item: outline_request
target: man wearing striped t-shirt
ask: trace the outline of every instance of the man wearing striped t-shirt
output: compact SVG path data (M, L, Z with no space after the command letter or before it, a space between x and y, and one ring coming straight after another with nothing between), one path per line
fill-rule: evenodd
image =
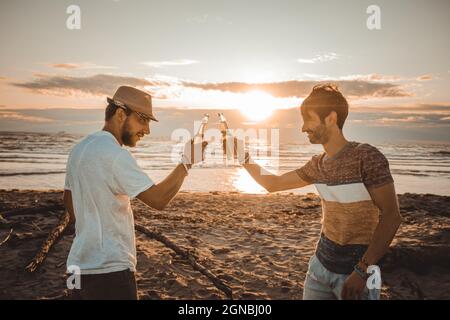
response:
M271 174L252 162L247 152L243 166L257 182L270 192L279 191L302 187L311 184L315 185L322 200L322 230L314 255L310 260L304 287L303 299L379 299L379 289L368 289L366 285L368 267L376 264L386 252L401 222L401 218L394 186L387 159L378 149L368 144L347 141L343 134L342 129L348 114L348 102L335 86L328 84L315 86L310 94L302 103L301 112L304 122L301 132L306 132L311 143L322 144L325 152L312 157L303 167L279 176Z

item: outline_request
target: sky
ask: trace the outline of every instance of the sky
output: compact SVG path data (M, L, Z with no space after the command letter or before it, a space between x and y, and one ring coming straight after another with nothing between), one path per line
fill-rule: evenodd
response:
M236 126L251 121L256 123L288 129L294 127L298 129L301 123L298 107L314 85L323 82L335 82L350 102L350 115L346 128L356 136L374 138L387 135L393 138L450 141L450 64L449 60L450 0L411 0L275 1L214 1L66 0L1 0L0 5L0 131L14 130L87 132L101 125L106 96L112 96L117 87L126 83L152 93L154 106L160 110L161 123L155 125L156 133L167 136L178 125L206 110L239 110L241 116L236 118ZM81 29L71 30L65 24L70 15L66 11L71 4L80 7ZM369 30L366 22L371 14L365 11L371 4L380 7L380 30ZM280 121L280 113L293 115L286 121ZM176 119L164 116L176 114Z

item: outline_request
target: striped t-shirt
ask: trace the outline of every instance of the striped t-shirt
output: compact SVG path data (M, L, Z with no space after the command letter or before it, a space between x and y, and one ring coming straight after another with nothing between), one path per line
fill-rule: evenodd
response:
M296 170L300 178L315 185L320 195L322 202L322 229L321 236L316 249L316 255L319 260L329 271L342 274L349 274L367 249L379 220L379 209L373 202L367 188L375 188L393 182L387 159L378 149L368 144L363 144L355 142L349 142L334 156L328 159L325 153L315 156L302 167Z

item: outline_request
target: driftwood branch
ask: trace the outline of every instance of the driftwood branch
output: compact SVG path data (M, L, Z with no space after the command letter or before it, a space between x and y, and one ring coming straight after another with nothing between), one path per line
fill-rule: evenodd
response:
M187 250L181 248L169 239L160 233L149 229L136 223L135 229L151 238L161 242L188 261L192 266L193 268L201 273L211 280L214 285L226 295L229 299L233 299L232 289L210 271L196 261L195 257ZM68 211L65 211L60 220L60 222L50 233L38 252L28 265L24 269L32 274L46 258L52 246L62 235L69 224L70 218ZM40 207L29 209L23 209L5 212L1 215L8 215L25 214L39 212L45 210L50 210L61 209L63 206L53 206L51 207ZM10 237L10 233L5 240L0 245L7 241Z
M70 220L70 216L68 211L65 211L61 218L60 222L50 233L38 252L32 260L25 268L25 270L31 273L35 271L38 267L45 259L48 253L53 245L61 236L69 224Z
M8 234L5 238L5 239L0 242L0 246L1 246L9 240L12 234L13 230L12 228L11 228Z
M14 222L4 219L1 214L0 217L0 229L10 229L12 228L19 229L23 227L32 227L41 231L42 231L33 221L31 224L23 222L24 221L14 221Z
M161 242L169 248L181 256L185 259L189 261L193 268L201 273L211 280L216 287L223 292L229 299L233 299L232 290L230 287L223 283L220 279L207 269L196 261L194 256L187 250L181 248L169 239L160 233L156 231L151 230L141 225L135 224L135 229L151 238Z
M10 229L12 224L12 223L5 219L4 219L2 215L0 213L0 229Z

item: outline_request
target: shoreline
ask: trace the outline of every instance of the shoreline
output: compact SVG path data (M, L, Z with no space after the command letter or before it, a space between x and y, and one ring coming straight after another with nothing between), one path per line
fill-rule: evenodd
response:
M300 197L310 195L319 196L317 192L313 192L297 193L290 191L282 191L270 193L256 193L237 191L213 191L202 191L180 190L177 195L181 194L214 195L232 195L255 196L267 196L286 195L286 194ZM61 188L33 189L8 188L0 189L0 194L4 193L13 192L23 193L27 192L34 193L55 193L60 192L62 195L63 189ZM397 197L408 196L433 196L445 198L450 198L450 195L443 195L432 193L425 193L407 192L402 193L397 193Z
M319 197L314 194L301 195L290 193L260 194L243 194L236 192L199 192L183 191L178 194L164 211L151 210L138 200L131 201L136 223L153 228L181 247L192 251L198 261L231 288L236 299L301 299L308 261L313 252L320 233L321 206ZM406 194L399 195L399 199L403 222L389 251L380 265L383 279L382 299L450 299L450 264L447 260L450 255L450 197L427 194ZM73 228L69 228L62 239L54 245L41 267L33 274L26 273L23 268L35 254L51 229L57 224L61 212L51 211L11 216L6 220L15 223L11 239L0 247L0 299L63 299L65 295L65 262L73 237ZM140 299L225 299L224 293L217 289L208 278L193 269L191 265L160 242L151 239L136 230L137 254L137 280ZM32 191L34 190L0 190L0 213L13 209L62 204L62 190ZM0 228L0 243L10 229Z

